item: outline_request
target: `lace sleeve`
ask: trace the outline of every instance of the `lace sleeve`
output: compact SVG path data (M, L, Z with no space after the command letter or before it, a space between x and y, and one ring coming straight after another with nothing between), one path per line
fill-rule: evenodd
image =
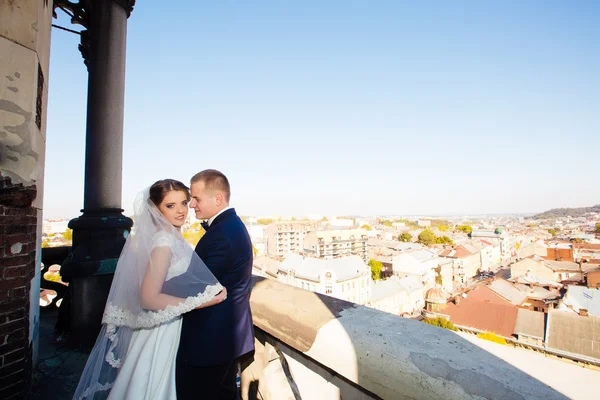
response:
M153 235L153 244L152 248L161 247L167 247L171 248L174 246L175 240L175 239L172 234L164 231L160 231Z

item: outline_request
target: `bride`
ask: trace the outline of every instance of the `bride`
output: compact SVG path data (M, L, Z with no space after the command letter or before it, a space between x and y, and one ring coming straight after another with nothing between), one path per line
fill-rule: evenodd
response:
M135 202L135 230L128 238L119 259L102 320L102 328L82 375L73 399L137 399L176 400L175 363L179 342L183 314L197 308L208 307L222 302L226 297L226 291L216 279L182 236L180 230L187 215L190 196L188 188L180 181L165 179L157 182L139 194ZM186 279L170 280L184 274Z

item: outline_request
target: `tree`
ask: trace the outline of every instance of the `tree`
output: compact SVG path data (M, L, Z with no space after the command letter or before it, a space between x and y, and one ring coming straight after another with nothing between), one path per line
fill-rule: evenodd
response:
M379 261L374 259L370 259L368 263L371 269L372 275L372 279L375 280L379 280L381 276L381 272L383 268L383 264Z
M73 233L72 234L72 229L68 228L67 228L65 232L63 234L63 238L67 241L72 241Z
M270 225L270 224L275 221L271 218L261 218L257 220L257 223L263 225Z
M417 242L426 246L428 246L436 243L436 235L430 230L424 230L419 234Z
M44 239L41 244L42 249L43 248L47 248L50 247L50 243L48 239Z
M205 234L205 230L202 228L198 229L200 230L187 229L189 230L184 231L182 235L187 242L195 246Z
M600 222L598 223L596 223L596 233L600 234Z
M548 232L553 236L556 236L558 232L557 229L553 228L549 229L548 228Z
M393 222L389 220L383 220L381 223L385 226L391 227L392 225L393 227Z
M439 231L444 232L448 231L448 226L444 225L439 225L438 228Z
M572 241L570 242L575 243L584 243L584 240L580 238L574 238L570 240Z
M445 236L437 237L436 239L436 243L439 244L448 244L452 245L453 243L453 242L449 237L444 235Z
M401 242L412 242L413 237L412 236L410 233L406 232L404 232L398 236L398 240Z
M441 266L439 265L434 269L436 273L436 283L441 286L443 282L442 276L441 273Z
M252 248L254 257L256 257L258 252L258 251L254 244L252 242Z
M468 234L472 233L473 229L470 225L462 225L457 228L458 230L463 232L467 234Z
M364 225L360 228L367 230L367 231L371 231L372 229L372 227L370 225L366 224Z

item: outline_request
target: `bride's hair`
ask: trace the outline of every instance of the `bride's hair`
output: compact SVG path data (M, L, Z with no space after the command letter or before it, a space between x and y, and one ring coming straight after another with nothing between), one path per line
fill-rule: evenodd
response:
M191 197L190 195L189 188L181 182L173 179L164 179L156 182L150 187L149 192L149 197L152 202L157 207L159 207L167 193L174 190L177 191L181 191L185 193L189 202Z

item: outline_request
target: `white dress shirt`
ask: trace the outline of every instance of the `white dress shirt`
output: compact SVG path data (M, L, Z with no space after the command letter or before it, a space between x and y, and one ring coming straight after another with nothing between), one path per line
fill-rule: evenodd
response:
M207 221L208 225L209 227L217 217L224 212L233 207L230 206L228 206L226 207Z

